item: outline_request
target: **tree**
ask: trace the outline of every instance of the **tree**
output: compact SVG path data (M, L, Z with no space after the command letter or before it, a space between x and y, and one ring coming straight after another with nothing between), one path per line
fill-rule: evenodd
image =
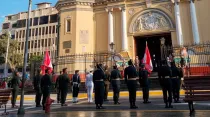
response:
M42 62L43 58L43 55L36 55L38 56L34 55L30 57L29 61L30 63L34 62L38 62L38 63Z
M18 41L16 40L11 39L9 38L10 40L8 52L8 56L7 61L8 59L8 64L11 66L9 67L14 69L19 66L22 66L23 62L23 56L22 54L17 52L17 51L19 47L20 46ZM4 34L6 35L1 36L0 41L0 64L3 64L5 61L7 46L8 38L8 34Z

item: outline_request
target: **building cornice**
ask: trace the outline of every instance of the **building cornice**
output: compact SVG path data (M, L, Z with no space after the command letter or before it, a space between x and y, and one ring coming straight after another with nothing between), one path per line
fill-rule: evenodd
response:
M55 7L58 11L59 9L60 11L61 7L66 7L79 5L84 6L93 6L94 0L89 0L88 2L85 0L69 0L71 1L64 0L60 0L56 3Z

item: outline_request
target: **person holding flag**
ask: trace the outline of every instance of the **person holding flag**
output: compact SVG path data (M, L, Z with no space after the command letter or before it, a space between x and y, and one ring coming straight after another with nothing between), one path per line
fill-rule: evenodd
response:
M48 96L49 98L50 94L50 90L52 83L51 79L51 75L49 74L51 74L53 69L50 57L48 51L45 52L45 58L44 56L43 62L41 66L41 68L42 72L41 72L43 76L41 79L41 87L43 95L42 103L43 109L44 111L45 109L45 103Z
M139 74L139 81L142 88L144 104L148 103L152 103L149 101L148 102L149 96L149 81L148 77L151 72L152 72L153 68L152 62L151 60L150 53L146 42L146 47L144 57L142 61L142 62Z

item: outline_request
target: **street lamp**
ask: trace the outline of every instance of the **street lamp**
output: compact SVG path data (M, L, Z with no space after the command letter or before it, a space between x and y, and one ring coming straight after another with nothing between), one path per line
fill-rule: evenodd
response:
M27 23L26 35L25 46L24 51L25 49L24 54L24 62L23 69L22 82L21 97L20 106L18 110L18 114L25 114L25 111L23 106L24 100L24 87L25 81L26 69L27 65L28 53L28 46L29 32L30 22L30 18L31 6L32 0L29 0L28 12Z
M112 42L108 45L110 45L111 53L111 68L112 70L113 60L114 47L115 44Z

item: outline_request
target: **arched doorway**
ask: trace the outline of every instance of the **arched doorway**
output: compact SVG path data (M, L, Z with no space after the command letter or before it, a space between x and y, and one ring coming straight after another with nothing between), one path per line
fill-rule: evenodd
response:
M171 51L169 50L168 49L171 49L172 47L172 42L170 29L174 29L174 25L171 19L167 14L162 11L158 9L148 9L135 15L132 20L129 29L129 33L133 35L135 46L134 44L134 48L135 52L134 55L138 56L141 61L145 53L146 41L149 49L152 59L154 70L155 72L158 67L161 60L166 59L167 55L168 57L169 55ZM167 49L163 51L170 51L170 52L163 52L161 49L162 47L166 49ZM162 46L161 44L161 40L164 40L164 44Z

